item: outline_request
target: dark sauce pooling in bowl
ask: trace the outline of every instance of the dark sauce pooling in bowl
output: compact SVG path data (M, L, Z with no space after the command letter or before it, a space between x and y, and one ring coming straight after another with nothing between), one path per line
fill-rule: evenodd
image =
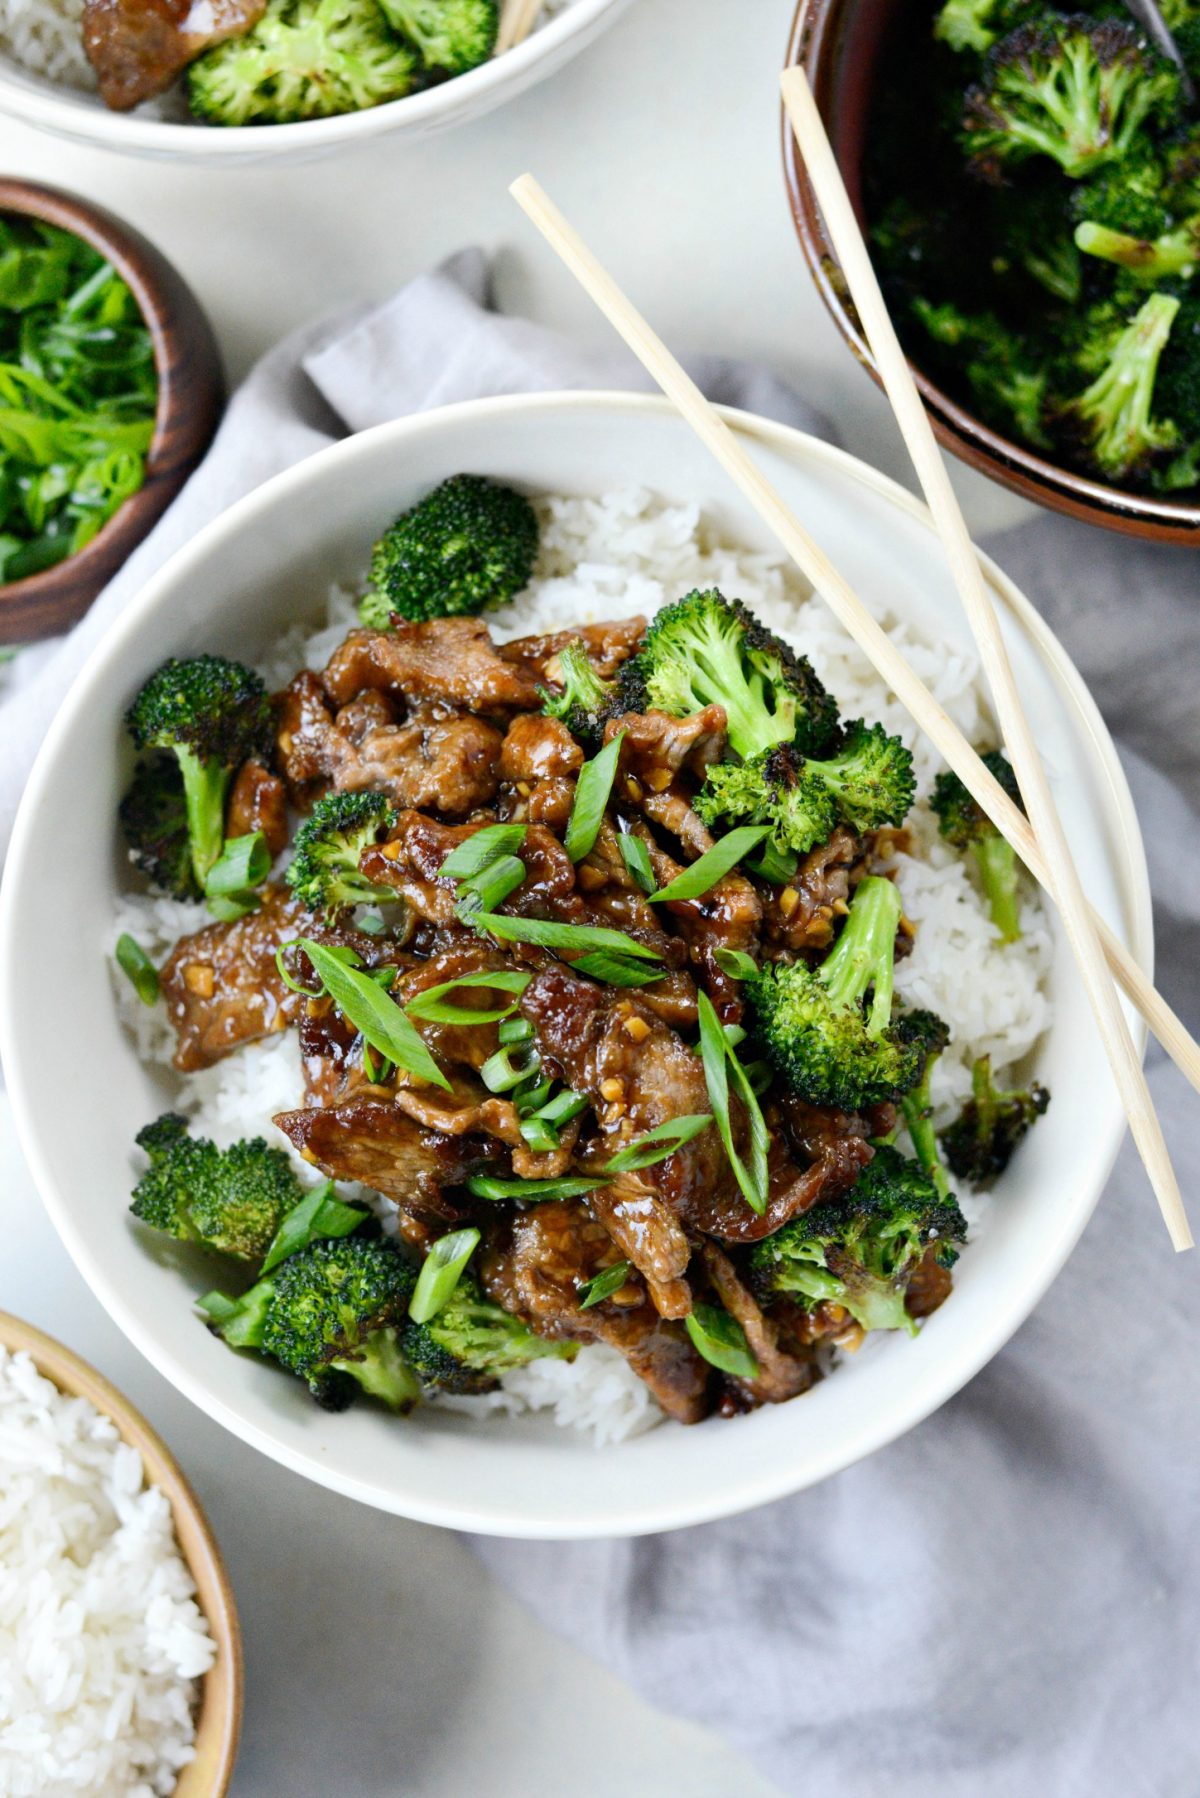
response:
M1200 126L1188 117L1171 75L1114 4L1084 15L1013 0L955 0L955 14L979 40L952 48L935 34L940 9L922 3L900 7L883 41L864 168L865 197L873 250L902 339L912 359L958 402L992 428L1067 467L1128 491L1193 495L1200 476ZM1104 82L1113 68L1135 72L1122 96L1142 82L1147 107L1142 117L1105 120L1111 141L1080 153L1092 166L1075 169L1011 131L1011 95L1031 138L1044 121L1027 99L1031 77L1042 74L1064 33L1095 47L1094 70ZM1180 37L1200 68L1200 5L1182 0Z
M132 291L100 253L74 235L42 221L0 215L0 584L12 583L50 567L83 549L124 501L143 485L157 402L157 377L151 337Z

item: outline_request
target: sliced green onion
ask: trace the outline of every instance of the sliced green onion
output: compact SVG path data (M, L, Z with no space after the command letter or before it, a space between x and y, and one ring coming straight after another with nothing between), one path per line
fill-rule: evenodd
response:
M519 1125L520 1133L527 1146L535 1153L550 1153L560 1148L559 1133L538 1114L522 1120Z
M468 1227L438 1239L425 1257L409 1305L409 1317L417 1324L425 1324L440 1311L450 1299L475 1249L482 1239L478 1228Z
M720 881L753 848L768 835L769 826L744 826L731 831L664 887L648 895L651 903L688 900L702 896Z
M154 1005L159 997L160 983L158 971L148 954L129 933L122 933L117 940L114 951L115 960L134 988L140 1000L148 1006Z
M621 1261L605 1269L577 1287L580 1310L588 1309L609 1297L624 1285L631 1270L631 1262Z
M364 1208L345 1203L336 1196L332 1182L327 1182L308 1194L284 1216L268 1249L260 1271L260 1277L272 1271L279 1263L308 1246L315 1240L342 1237L351 1233L371 1215Z
M294 993L312 998L318 998L324 996L324 989L321 985L313 989L308 988L299 983L290 973L284 959L286 951L301 945L301 939L293 939L288 942L280 945L274 956L276 969L284 985Z
M610 928L566 924L542 919L480 913L472 916L471 923L477 928L484 928L502 939L529 943L553 949L588 951L608 951L638 959L661 960L659 953L620 931Z
M747 870L775 884L784 884L794 876L800 866L800 857L792 850L782 849L768 841L764 845L760 857L746 863Z
M728 1160L743 1195L755 1214L762 1215L767 1204L769 1134L754 1092L727 1039L712 1003L702 989L697 994L700 1032L700 1047L709 1097ZM729 1081L731 1072L734 1085L747 1110L750 1130L749 1166L744 1162L735 1148L729 1100Z
M605 984L617 987L638 987L653 983L663 978L666 970L649 968L645 963L638 963L623 956L603 951L585 955L572 963L573 971L583 973Z
M757 971L757 964L751 956L743 951L719 948L714 953L714 960L719 968L730 977L740 981L752 977Z
M573 1176L541 1181L532 1179L477 1176L465 1181L466 1189L476 1197L493 1201L520 1200L528 1202L561 1200L582 1196L603 1184L603 1180Z
M515 855L501 855L475 875L460 881L458 891L458 909L461 914L493 911L523 884L527 873L524 863Z
M218 922L235 922L257 910L259 905L258 896L252 893L240 893L232 895L216 894L207 899L208 910Z
M409 1017L431 1022L470 1025L487 1023L508 1019L515 1008L516 998L523 994L533 975L515 970L496 970L466 975L425 989L406 1003L404 1008ZM488 989L515 995L509 1004L500 1009L479 1010L443 1003L443 996L458 989Z
M417 1031L400 1006L367 974L324 946L304 937L298 941L327 992L342 1013L376 1051L413 1076L451 1091L450 1084Z
M440 866L439 877L459 880L472 877L501 855L507 855L519 848L525 838L527 826L521 824L497 824L484 827L458 845Z
M648 849L642 838L632 833L622 832L618 839L620 850L627 869L644 894L653 893L656 884Z
M554 1080L548 1077L540 1081L536 1081L532 1087L526 1087L514 1095L515 1104L519 1115L528 1116L538 1112L549 1099L553 1091Z
M382 935L387 927L384 918L375 911L362 912L356 917L355 924L356 929L372 936Z
M596 841L612 789L625 733L619 730L610 742L593 758L585 763L578 774L574 799L564 838L564 846L572 862L577 863L590 853Z
M511 1091L532 1075L536 1075L540 1068L540 1058L534 1049L530 1048L521 1062L514 1061L512 1050L520 1045L505 1045L485 1061L480 1070L480 1078L487 1089L492 1093L499 1094Z
M743 1328L727 1311L717 1306L697 1305L685 1320L685 1327L694 1346L703 1358L721 1371L751 1382L759 1376L758 1364L750 1349Z
M272 860L263 832L256 832L226 840L220 855L205 877L205 893L210 900L216 897L234 898L249 893L265 880L270 871Z
M746 1028L740 1024L727 1023L722 1026L726 1042L730 1049L736 1049L747 1037Z
M513 1017L502 1022L497 1033L499 1042L503 1045L512 1045L529 1041L534 1036L534 1027L530 1021L522 1017Z
M554 1126L560 1128L572 1121L586 1109L590 1102L587 1094L579 1094L569 1088L565 1088L546 1104L542 1106L538 1114L544 1120Z
M699 1134L715 1120L711 1114L686 1114L667 1121L652 1129L617 1152L603 1167L607 1175L644 1169L665 1160L678 1149Z
M370 1084L382 1084L388 1079L392 1069L392 1064L386 1060L381 1060L377 1065L374 1055L369 1045L364 1038L363 1047L363 1069Z

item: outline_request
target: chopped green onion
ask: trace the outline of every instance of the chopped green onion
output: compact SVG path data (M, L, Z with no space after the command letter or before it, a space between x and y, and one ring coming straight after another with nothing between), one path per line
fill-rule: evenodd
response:
M618 839L620 850L627 869L635 882L645 894L653 893L656 883L647 846L641 837L628 832L622 832Z
M721 1371L739 1378L752 1381L759 1377L758 1363L750 1350L743 1328L728 1312L717 1306L697 1305L685 1320L685 1327L694 1346L703 1358Z
M359 913L354 924L356 929L372 936L382 935L387 927L384 919L377 912L368 911Z
M531 1087L525 1087L514 1095L514 1101L519 1115L526 1116L538 1112L549 1099L554 1088L554 1080L549 1077L537 1082Z
M621 1261L603 1270L576 1288L580 1310L588 1309L608 1298L625 1284L631 1270L631 1262Z
M712 1003L701 989L697 994L700 1032L700 1048L710 1101L727 1157L743 1196L756 1214L763 1215L767 1204L769 1134L756 1097L741 1065L728 1042ZM731 1070L734 1084L747 1110L750 1132L750 1154L748 1167L737 1152L734 1142L728 1090Z
M485 1061L480 1070L480 1078L489 1091L496 1094L501 1094L512 1090L540 1070L540 1058L535 1049L530 1048L522 1062L515 1062L513 1058L513 1048L519 1045L505 1045Z
M769 826L744 826L731 831L664 887L648 895L651 903L688 900L702 896L714 886L753 848L763 841L769 831Z
M280 945L274 956L276 969L285 987L294 993L312 998L318 998L324 996L324 988L320 986L313 989L308 988L299 983L290 973L284 959L286 951L301 945L301 939L293 939L288 942Z
M351 1233L371 1215L364 1208L347 1204L336 1196L332 1182L327 1182L308 1194L284 1216L268 1249L260 1271L260 1277L270 1272L281 1262L317 1240L342 1237Z
M502 939L529 943L553 949L609 951L639 959L661 960L659 953L620 931L611 928L567 924L541 919L479 913L472 916L470 921L477 928L484 928Z
M226 840L220 855L205 877L205 892L208 899L222 897L235 899L248 894L265 880L270 871L272 860L263 832L256 832Z
M653 983L664 977L665 970L649 968L644 962L640 964L624 956L602 951L583 956L572 964L573 971L583 973L605 984L617 987L638 987Z
M522 1120L519 1125L520 1133L527 1146L535 1153L550 1153L560 1148L559 1133L538 1114Z
M392 1069L392 1064L386 1059L377 1064L369 1045L364 1038L362 1055L364 1072L370 1084L382 1084L387 1080Z
M578 1094L569 1088L565 1088L546 1104L542 1106L538 1114L543 1120L559 1128L572 1121L586 1109L590 1101L586 1094Z
M122 933L117 940L114 953L117 964L129 979L141 1001L148 1006L154 1005L159 997L160 983L158 971L148 954L129 933Z
M574 799L564 838L564 846L572 862L577 863L589 854L595 844L605 812L615 777L625 733L619 730L607 745L593 758L585 763L578 774Z
M747 1037L747 1030L742 1024L727 1023L722 1026L726 1041L730 1049L736 1049Z
M782 849L768 841L764 844L761 855L755 860L747 862L746 866L749 871L775 884L784 884L794 876L800 866L800 857L792 850Z
M573 1176L541 1181L530 1179L477 1176L465 1181L466 1189L476 1197L494 1201L519 1200L530 1202L561 1200L582 1196L603 1184L603 1180Z
M711 1114L685 1114L660 1124L620 1150L603 1166L606 1174L615 1174L645 1169L664 1160L710 1125L714 1120Z
M409 1305L409 1315L414 1323L423 1324L434 1318L450 1299L475 1249L482 1239L478 1228L468 1227L439 1238L432 1246L424 1260Z
M376 981L329 948L306 937L298 940L326 991L342 1013L376 1051L413 1076L451 1091L450 1083L401 1007L384 992Z
M509 854L519 848L525 838L527 826L521 824L495 824L483 828L459 844L440 866L439 877L458 880L473 877L499 856Z
M257 910L259 905L258 897L252 893L239 893L234 895L214 894L207 899L208 909L214 918L220 922L235 922Z
M530 1021L522 1017L513 1017L502 1022L497 1033L499 1042L503 1045L513 1045L530 1040L534 1034L534 1027Z
M483 912L492 912L523 884L527 873L524 863L515 855L503 855L496 858L477 874L460 881L458 891L458 909L461 916Z
M424 990L406 1003L404 1008L409 1017L439 1023L473 1025L508 1019L515 1008L516 1000L525 990L533 975L515 970L491 970L459 977ZM509 1004L500 1009L487 1010L456 1006L442 1002L445 994L463 988L493 990L515 995Z
M714 959L718 967L729 976L740 981L752 977L757 971L757 964L751 956L743 951L719 948L714 953Z

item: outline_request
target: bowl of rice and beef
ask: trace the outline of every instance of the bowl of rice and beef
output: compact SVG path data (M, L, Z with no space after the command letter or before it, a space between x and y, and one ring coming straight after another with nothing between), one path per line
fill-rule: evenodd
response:
M229 1428L307 1476L388 1510L455 1527L542 1537L639 1532L721 1516L818 1480L923 1418L996 1352L1045 1290L1088 1218L1122 1134L1075 978L1044 900L870 668L662 402L622 395L548 395L452 407L338 444L241 502L161 572L93 659L56 722L25 796L5 888L6 1056L24 1148L62 1236L106 1308L170 1379ZM1011 780L936 540L916 502L848 456L780 427L732 415L762 461L961 727ZM1110 742L1070 663L1026 603L993 569L1007 637L1089 891L1145 956L1149 905L1137 826ZM36 896L68 815L90 882L66 954L77 1042L109 1073L65 1136L39 1076L58 1028L32 991L53 928Z

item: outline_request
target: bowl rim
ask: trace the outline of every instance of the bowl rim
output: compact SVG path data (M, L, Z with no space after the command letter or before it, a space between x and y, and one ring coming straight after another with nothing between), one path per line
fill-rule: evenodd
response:
M1090 478L1051 461L989 426L945 391L909 358L909 364L941 442L970 466L1026 498L1060 513L1124 534L1195 547L1200 546L1200 501L1190 504L1154 496L1134 494ZM813 282L838 331L877 386L883 385L846 287L836 252L828 237L814 191L785 111L781 108L780 125L785 184L794 228ZM798 0L788 39L783 68L802 66L819 93L834 53L836 16L847 0Z
M114 1384L74 1351L39 1328L10 1313L0 1310L0 1346L12 1353L27 1352L39 1372L64 1394L84 1397L115 1424L122 1439L137 1449L142 1458L146 1481L162 1488L170 1504L178 1546L197 1588L197 1602L207 1621L217 1648L217 1660L201 1682L202 1692L196 1716L195 1758L182 1769L172 1798L222 1798L229 1788L239 1748L244 1696L244 1659L240 1623L228 1570L208 1517L175 1456L148 1420Z
M791 1494L798 1484L785 1459L714 1500L699 1488L687 1502L651 1498L615 1518L578 1516L550 1530L512 1511L503 1514L466 1494L454 1507L379 1489L366 1479L328 1465L317 1450L297 1451L242 1415L236 1405L214 1394L186 1361L163 1350L118 1285L91 1268L32 1123L32 1072L25 1064L12 1007L0 1007L0 1056L6 1068L19 1140L42 1201L86 1283L136 1348L209 1417L283 1465L345 1496L425 1523L491 1535L563 1539L636 1535L712 1521ZM143 619L169 599L214 544L239 535L280 498L319 483L329 462L371 455L379 442L399 451L447 421L487 427L493 419L576 411L584 416L622 414L633 427L642 416L678 418L670 401L654 394L578 390L470 400L376 426L316 452L241 498L174 554L114 621L77 676L43 742L18 812L0 895L0 986L19 958L18 899L42 793L69 741L75 715L86 707L93 672L135 642ZM985 554L980 557L993 594L1025 634L1057 687L1100 778L1115 844L1113 874L1121 899L1121 919L1114 924L1149 977L1153 975L1153 936L1148 868L1132 797L1112 740L1082 677L1031 603ZM1079 1194L1071 1213L1061 1219L1054 1248L1019 1299L918 1401L826 1449L800 1483L811 1486L891 1442L927 1417L986 1365L1033 1310L1063 1266L1100 1198L1125 1133L1114 1109L1096 1188ZM721 405L717 410L736 433L787 458L823 462L851 477L936 535L928 509L906 489L837 446L759 416ZM1134 1019L1134 1042L1144 1051L1146 1026Z
M217 344L196 296L164 254L138 231L98 203L57 186L0 175L0 212L45 222L71 234L102 254L131 289L151 338L157 382L154 428L142 486L127 498L83 549L38 573L0 585L0 639L15 641L58 632L81 617L100 590L144 539L182 487L213 438L224 406L225 384Z
M268 126L201 127L188 123L140 117L94 104L95 94L57 84L24 68L12 58L0 53L0 110L49 131L129 153L193 160L263 158L303 151L310 154L394 130L416 130L473 107L519 79L631 0L575 0L515 47L464 73L422 91L364 110L320 119Z

